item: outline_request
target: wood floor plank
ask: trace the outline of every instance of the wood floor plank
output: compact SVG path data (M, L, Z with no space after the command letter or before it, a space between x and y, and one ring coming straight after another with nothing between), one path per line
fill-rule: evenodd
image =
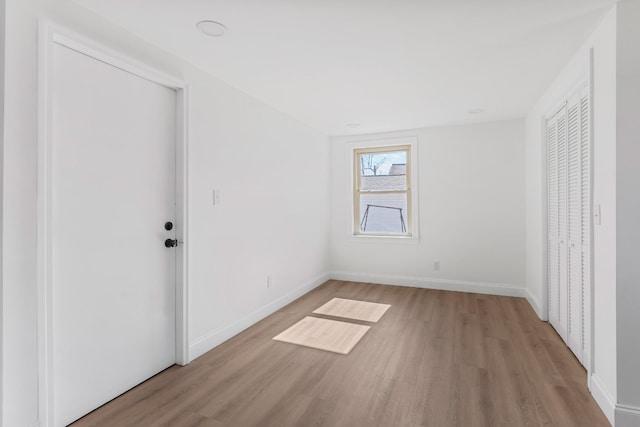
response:
M478 426L499 427L530 426L587 427L609 426L608 422L587 390L586 373L571 352L547 323L541 323L525 299L339 281L329 281L184 367L173 366L74 423L74 427L97 426L158 426L197 427L244 426L435 426ZM276 342L271 338L310 314L319 306L333 298L353 299L393 305L370 329L347 356ZM353 320L353 324L368 324Z

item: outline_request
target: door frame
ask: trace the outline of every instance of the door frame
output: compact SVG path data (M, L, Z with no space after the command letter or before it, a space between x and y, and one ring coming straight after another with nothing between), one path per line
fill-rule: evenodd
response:
M39 425L43 427L53 426L53 361L51 355L53 344L51 274L52 245L51 208L52 181L51 162L52 127L51 123L52 81L52 57L54 44L61 45L132 74L175 91L176 95L176 216L175 221L176 238L182 243L176 249L175 306L176 323L175 328L175 357L177 365L186 365L191 361L188 343L188 191L188 86L186 82L148 66L105 46L45 19L40 19L39 24L38 83L38 111L37 244L37 289L38 363Z

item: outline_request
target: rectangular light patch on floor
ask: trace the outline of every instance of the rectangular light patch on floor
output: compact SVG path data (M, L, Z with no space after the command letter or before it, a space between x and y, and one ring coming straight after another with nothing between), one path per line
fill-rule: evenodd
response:
M312 313L336 317L340 317L371 322L377 322L391 306L387 304L383 304L339 298L334 298L314 311Z
M286 330L274 337L273 340L300 345L327 351L348 355L350 352L366 333L370 328L369 326L354 324L343 322L307 316L303 319Z

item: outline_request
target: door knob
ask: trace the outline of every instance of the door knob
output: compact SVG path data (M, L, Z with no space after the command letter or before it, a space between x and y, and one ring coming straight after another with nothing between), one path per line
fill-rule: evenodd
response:
M164 226L165 230L169 231L173 229L173 223L169 221L170 222L166 222Z
M165 247L169 248L178 246L178 240L176 239L172 239L168 238L170 239L166 239L164 243Z

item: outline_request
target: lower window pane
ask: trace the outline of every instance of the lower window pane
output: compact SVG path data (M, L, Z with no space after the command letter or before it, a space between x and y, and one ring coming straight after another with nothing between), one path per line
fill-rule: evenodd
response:
M381 233L407 234L407 193L387 194L370 194L361 194L360 201L360 233Z

